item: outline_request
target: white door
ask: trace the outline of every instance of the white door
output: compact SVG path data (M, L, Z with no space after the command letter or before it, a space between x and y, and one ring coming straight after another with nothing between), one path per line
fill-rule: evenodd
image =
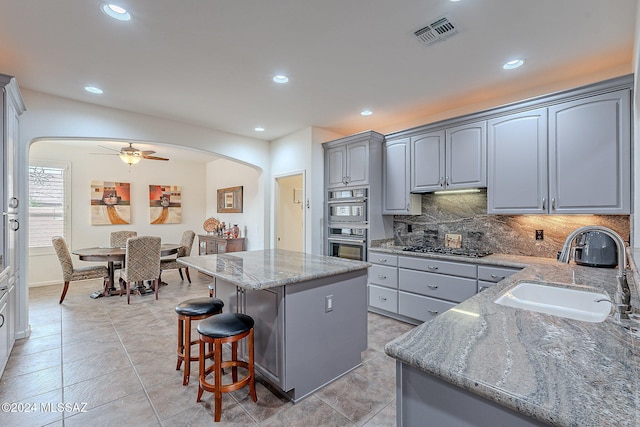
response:
M303 192L304 184L303 173L276 178L276 205L275 209L276 233L276 248L280 249L304 252L304 196Z

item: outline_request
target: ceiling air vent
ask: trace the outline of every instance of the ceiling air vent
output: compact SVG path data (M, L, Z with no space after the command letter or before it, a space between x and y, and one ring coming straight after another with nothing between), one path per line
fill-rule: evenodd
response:
M458 28L446 17L443 17L428 25L413 32L414 36L422 43L429 45L446 38L456 33Z

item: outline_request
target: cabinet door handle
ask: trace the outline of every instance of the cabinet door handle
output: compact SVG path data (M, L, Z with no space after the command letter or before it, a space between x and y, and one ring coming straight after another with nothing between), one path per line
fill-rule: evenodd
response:
M445 179L445 185L448 186L449 184L449 179L448 175Z
M429 314L436 315L438 314L438 311L437 310L433 310L429 309L427 310Z
M428 269L433 271L438 270L438 267L436 266L427 266L427 270Z
M18 231L20 227L20 224L18 220L16 219L11 219L9 220L10 224L10 229L13 231Z
M385 297L380 296L378 297L380 301L385 302L387 301L387 298Z
M378 262L382 263L386 263L388 261L387 259L383 259L379 258L378 261Z
M384 280L388 277L383 275L378 275L378 278Z
M431 289L437 289L438 287L438 285L428 284L427 283L427 287Z
M5 316L1 314L0 313L1 324L0 322L0 327L4 326L5 322Z
M546 210L546 198L543 198L542 201L542 210Z
M493 279L497 279L501 280L505 278L507 276L503 276L492 274L491 273L491 278Z
M19 200L15 197L11 197L8 204L8 207L14 209L18 208L19 204Z
M489 288L490 287L485 286L481 286L478 291L479 292L481 292Z
M439 186L442 187L444 186L444 177L440 177L439 181L438 182Z
M552 198L551 201L551 209L553 210L557 209L556 208L555 198Z

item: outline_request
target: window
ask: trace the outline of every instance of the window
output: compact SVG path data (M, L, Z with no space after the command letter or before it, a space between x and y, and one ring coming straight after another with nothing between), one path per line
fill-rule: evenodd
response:
M68 165L60 164L55 165L51 162L34 163L29 168L29 248L36 248L52 247L51 241L53 236L63 236L68 241L69 209L65 209L67 205L68 193L68 177L69 169Z

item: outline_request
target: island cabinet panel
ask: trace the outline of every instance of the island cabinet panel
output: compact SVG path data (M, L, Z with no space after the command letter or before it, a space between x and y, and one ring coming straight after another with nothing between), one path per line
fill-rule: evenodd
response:
M284 366L284 359L278 356L283 355L284 337L284 317L281 308L283 301L283 291L281 287L277 288L257 291L240 289L240 295L245 313L259 321L254 328L254 362L257 368L274 383L284 388L285 384L283 374Z
M292 398L296 401L308 395L317 389L352 369L361 363L361 353L367 349L367 330L366 269L335 276L299 283L294 286L285 286L285 326L286 330L285 355L285 390L292 394L289 390L294 390Z
M488 427L500 426L521 427L542 426L546 425L486 399L442 380L397 360L396 365L396 415L398 427L421 427L426 425L456 427L469 427L473 426Z

